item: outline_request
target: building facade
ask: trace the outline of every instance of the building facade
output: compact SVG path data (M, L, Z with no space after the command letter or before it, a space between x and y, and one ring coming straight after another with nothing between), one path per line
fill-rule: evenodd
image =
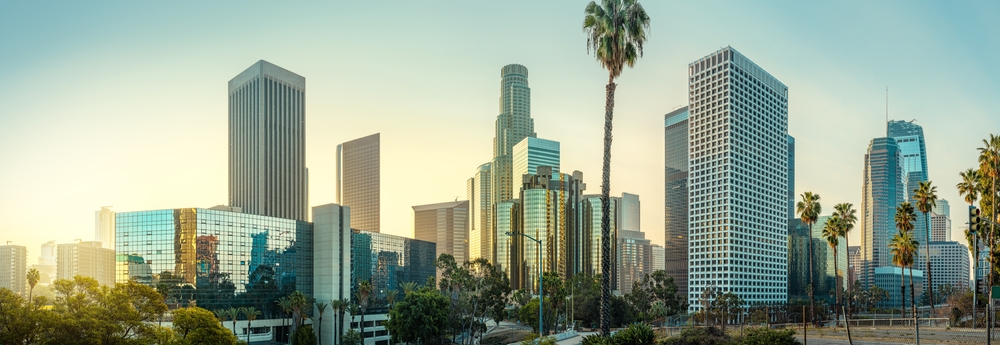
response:
M848 272L849 274L848 285L852 285L856 282L860 283L859 278L860 280L859 270L863 265L861 246L849 246L848 249L848 263L849 267Z
M795 203L796 199L795 188L795 139L790 135L787 136L788 144L788 219L790 220L795 218Z
M652 270L653 272L661 270L665 271L666 269L665 262L666 264L665 248L657 244L652 244Z
M600 195L583 195L581 201L581 230L583 255L581 256L582 262L582 273L590 275L603 274L601 249L602 233L601 223L602 217L602 203ZM611 196L610 201L609 219L610 229L610 240L618 238L617 220L614 218L618 215L617 208L620 204L619 197ZM617 266L616 254L617 240L612 240L610 248L611 259L610 266L613 272L609 272L612 284L616 285L617 279L615 273Z
M727 47L689 64L689 197L689 259L688 302L692 311L700 310L703 291L734 292L748 303L774 303L787 301L788 295L788 130L788 87L731 47Z
M495 252L496 234L492 231L493 219L493 204L490 199L491 195L490 190L491 185L490 180L491 173L490 163L484 163L478 167L476 173L467 181L467 195L469 202L470 235L469 248L469 255L470 259L484 258L492 263L496 262Z
M496 202L494 210L494 223L493 228L496 235L496 261L493 262L494 266L506 272L511 283L511 287L519 287L523 284L520 274L523 256L521 245L522 241L520 237L515 237L507 234L520 233L522 228L521 219L521 205L519 199L512 199L500 202Z
M665 257L665 270L668 276L673 278L678 287L679 292L686 295L688 290L688 261L689 257L688 248L689 241L688 224L689 201L688 188L688 149L689 145L688 134L688 107L684 106L665 115L665 205L664 215L665 241L664 245Z
M116 282L116 265L115 250L104 248L101 242L94 241L83 241L85 242L58 244L57 269L57 279L65 279L72 280L76 275L93 278L100 284L112 287Z
M930 242L931 274L934 290L937 294L941 286L946 284L964 291L969 288L970 266L971 257L968 247L958 242L947 241L947 242ZM924 287L924 291L930 291L925 282Z
M14 293L26 297L28 292L26 276L27 270L27 250L25 246L9 245L0 246L0 288L5 288L10 290Z
M31 267L39 271L40 277L38 284L47 286L57 279L57 259L58 247L54 241L49 241L40 245L40 254L36 265L32 265Z
M913 287L913 294L917 299L917 305L920 305L920 298L924 292L923 288L924 282L924 271L915 269L912 270L908 269L904 270L898 267L887 266L874 268L874 274L873 284L888 292L888 298L882 301L881 307L886 308L900 308L902 303L901 292L905 294L907 309L911 305L910 282L912 273Z
M380 132L368 136L352 140L338 145L337 150L336 168L337 174L337 204L350 208L352 216L352 226L356 229L375 232L380 232Z
M491 202L496 204L517 198L518 190L514 188L518 186L522 176L515 176L513 172L513 147L527 137L536 137L534 130L534 124L530 110L530 89L528 85L528 70L525 66L517 64L505 65L501 70L501 79L499 105L499 112L495 125L495 134L493 146L493 159L491 163ZM496 230L494 235L497 240L497 250L499 256L499 246L503 232Z
M513 146L512 174L513 178L511 190L518 191L522 184L521 177L525 175L533 175L537 173L537 168L541 166L546 166L551 168L551 174L558 174L560 171L560 142L528 136Z
M261 59L228 82L229 132L229 205L242 208L244 213L300 220L308 220L308 173L305 162L305 78Z
M515 236L509 239L514 252L519 252L520 265L513 266L512 273L518 275L521 285L517 287L537 291L537 277L542 272L554 272L564 279L568 279L578 272L578 259L581 255L580 222L577 209L582 191L586 187L582 183L582 173L576 171L573 175L554 172L550 166L539 166L535 174L523 175L520 191L520 228L523 233L541 241L540 248L542 254L539 259L539 245L520 236Z
M950 217L950 207L948 201L944 199L938 199L930 214L931 224L931 242L942 242L951 241L951 229L952 225ZM932 278L935 273L932 268Z
M862 200L859 215L862 237L861 250L863 267L859 270L863 285L866 289L875 283L875 268L893 266L888 245L896 231L894 218L897 206L906 200L906 173L903 167L903 156L894 138L874 138L871 142L865 155L863 178Z
M831 216L820 216L811 229L799 219L793 219L789 222L788 275L788 295L789 301L809 301L808 287L810 283L809 274L813 274L813 278L815 282L814 295L816 300L823 300L832 305L836 296L830 293L838 286L842 291L848 287L849 251L845 241L840 241L835 255L834 251L823 236L823 230L824 224ZM812 255L814 260L810 261L808 245L812 245ZM812 261L811 272L809 265Z
M110 249L114 250L115 246L115 213L110 206L102 206L100 210L95 212L95 235L94 240L101 243L104 248Z
M469 211L469 201L459 201L413 206L414 216L414 239L423 241L436 243L436 258L445 253L452 255L457 263L461 264L472 259L469 255L468 241Z
M644 233L637 231L618 229L617 247L617 252L615 256L617 259L617 281L615 282L616 290L623 294L631 292L634 282L642 280L644 276L653 272L653 248L650 240L645 238Z

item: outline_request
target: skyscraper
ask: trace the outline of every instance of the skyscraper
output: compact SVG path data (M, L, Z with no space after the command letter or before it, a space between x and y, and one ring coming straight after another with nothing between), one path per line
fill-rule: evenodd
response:
M813 281L815 282L814 295L817 300L825 300L832 303L836 295L831 293L839 283L840 289L844 290L848 287L849 251L845 241L840 241L837 249L836 256L823 236L824 224L831 216L819 216L811 229L799 219L790 220L788 275L789 284L788 289L789 300L809 301L808 291L810 268L808 263L812 262ZM810 262L808 245L812 245L813 260Z
M891 257L888 246L889 241L896 232L894 219L897 206L906 200L906 175L903 165L903 156L895 140L891 138L876 138L871 141L865 156L863 175L862 201L859 213L862 236L861 250L863 267L858 269L861 280L866 288L875 283L875 269L892 265Z
M26 297L28 292L26 279L27 267L27 250L25 246L9 245L0 246L0 277L0 288L6 288L10 290L14 293Z
M688 134L688 107L686 106L675 110L665 115L665 208L664 212L665 240L665 270L668 276L673 278L678 287L678 291L684 295L688 295L688 224L688 199L688 149L689 145Z
M308 173L305 163L305 78L261 59L228 82L229 134L229 205L241 208L244 213L300 220L306 220L308 209Z
M748 303L771 303L787 301L788 200L788 87L731 47L726 47L689 64L689 156L690 200L689 223L690 262L688 300L692 311L699 311L706 305L701 296L707 292L734 293Z
M538 244L515 237L511 245L517 247L514 251L522 253L519 258L523 263L512 269L515 274L519 274L524 285L520 288L534 289L537 293L537 279L539 271L554 272L564 279L568 279L577 272L579 252L579 222L576 216L582 190L586 187L581 183L582 173L576 171L573 175L556 173L549 166L539 166L535 174L522 175L523 183L519 191L521 231L526 234L541 241L541 263L538 262ZM506 236L505 232L501 234L498 226L498 236Z
M470 225L470 232L469 255L470 259L485 258L492 263L496 263L495 251L496 235L493 231L493 204L491 200L491 163L484 163L478 167L473 177L468 180L467 195L469 201Z
M100 242L104 248L115 250L115 213L110 206L102 206L100 210L95 212L95 241Z
M943 242L951 240L951 230L950 207L948 201L944 199L940 199L936 201L936 206L932 209L931 218L931 242ZM935 272L932 272L932 278Z
M959 242L944 241L942 242L930 242L931 270L931 274L936 291L943 285L948 284L959 289L964 292L969 287L970 267L970 262L971 254L967 247ZM925 280L924 291L928 291ZM942 303L942 301L937 301L937 303Z
M903 170L906 177L904 181L906 185L906 201L910 201L916 210L915 194L914 189L919 188L919 182L928 181L928 171L925 140L922 127L916 124L911 121L889 121L887 125L887 136L895 139L903 159ZM920 245L916 267L926 267L926 246L928 242L928 231L926 227L930 220L930 214L925 215L917 210L917 216L913 233L914 238ZM933 280L933 274L929 277Z
M78 275L94 278L101 285L113 286L116 282L115 250L104 248L102 243L94 241L82 241L84 242L62 244L58 244L57 269L57 279L71 279Z
M492 197L490 199L495 204L515 198L521 177L513 175L513 146L528 137L536 137L533 120L530 115L530 89L528 85L528 70L525 66L517 64L511 64L501 68L501 95L499 99L499 114L496 119L493 152L493 160L491 166ZM498 238L503 233L497 233Z
M460 264L470 260L468 246L468 225L469 201L457 201L415 206L412 207L414 212L414 239L436 243L436 258L445 253L452 255L456 262Z
M787 136L788 142L788 219L790 220L795 218L795 202L796 198L795 191L795 139L790 135Z
M602 274L602 262L601 247L602 231L601 227L602 213L602 202L599 194L582 195L581 204L581 227L580 231L582 239L581 244L582 252L582 273L591 275ZM618 214L616 210L620 203L620 197L612 196L610 200L609 221L611 238L615 240L618 236L617 222L615 218ZM610 266L613 270L609 274L612 282L616 282L618 277L614 274L617 268L616 259L612 254ZM617 241L611 241L611 253L616 253Z
M376 232L380 232L380 133L370 135L337 145L337 204L351 208L351 224L354 229Z
M618 223L617 227L619 230L632 231L641 231L640 226L640 208L641 204L638 194L622 193L620 200L620 205L617 209L618 214L615 219Z
M650 240L645 238L644 233L640 231L627 230L619 229L616 246L617 250L616 256L617 260L617 281L614 282L616 290L623 294L629 293L632 289L634 282L642 280L645 275L653 273L653 247Z
M656 244L652 244L652 271L654 272L658 270L665 270L665 248L661 246Z
M536 174L538 167L543 166L550 167L552 174L558 174L560 170L560 142L528 136L513 146L512 173L512 182L511 191L518 191L522 184L521 178L525 175Z

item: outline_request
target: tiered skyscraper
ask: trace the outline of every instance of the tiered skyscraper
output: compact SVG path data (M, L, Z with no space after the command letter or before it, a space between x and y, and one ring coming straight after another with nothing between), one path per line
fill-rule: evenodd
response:
M689 196L688 191L688 150L689 144L688 127L689 108L686 106L675 110L665 115L665 238L665 270L668 276L673 278L678 287L678 291L687 295L688 287L688 242L689 238L688 229Z
M891 255L887 245L896 231L894 219L897 206L906 200L906 175L903 163L903 155L894 138L876 138L871 141L865 156L862 197L859 218L862 234L861 252L863 267L855 267L859 271L860 279L866 288L875 283L875 268L892 266Z
M241 208L244 213L300 220L307 220L308 204L308 173L305 163L305 78L268 62L261 60L248 68L230 81L228 85L229 131L229 205Z
M496 121L494 143L493 147L494 153L491 168L492 195L491 200L496 203L516 198L517 191L514 186L519 186L521 176L513 176L513 147L527 137L536 137L534 130L534 123L530 113L530 89L528 85L528 70L524 65L512 64L503 67L501 71L501 95L499 101L499 114Z
M337 146L337 161L336 165L337 177L337 185L336 202L342 206L350 207L352 228L380 233L380 133L371 135L346 142Z
M787 302L788 194L788 90L785 85L731 47L727 47L689 64L689 213L690 263L688 297L692 312L703 309L701 295L706 292L733 292L749 303Z
M903 169L905 174L906 194L906 200L911 202L916 210L915 194L913 190L919 187L919 182L929 180L925 140L922 127L910 121L889 121L887 127L887 136L896 140L903 158ZM918 260L915 264L915 268L926 268L926 246L929 242L926 225L930 222L930 212L926 216L918 211L913 233L914 239L920 243L920 247L918 251Z

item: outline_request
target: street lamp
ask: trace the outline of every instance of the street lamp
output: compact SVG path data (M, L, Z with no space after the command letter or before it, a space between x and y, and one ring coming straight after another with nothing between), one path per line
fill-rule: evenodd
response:
M508 231L506 234L508 236L513 236L518 235L523 236L535 242L538 246L538 250L539 282L539 339L543 338L543 301L544 297L543 280L543 268L541 256L542 249L541 246L541 241L523 233L513 233Z

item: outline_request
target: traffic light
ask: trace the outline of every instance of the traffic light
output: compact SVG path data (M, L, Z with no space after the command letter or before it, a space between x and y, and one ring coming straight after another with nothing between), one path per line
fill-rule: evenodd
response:
M971 232L975 233L985 228L982 218L980 216L980 210L974 206L969 205L969 224Z

